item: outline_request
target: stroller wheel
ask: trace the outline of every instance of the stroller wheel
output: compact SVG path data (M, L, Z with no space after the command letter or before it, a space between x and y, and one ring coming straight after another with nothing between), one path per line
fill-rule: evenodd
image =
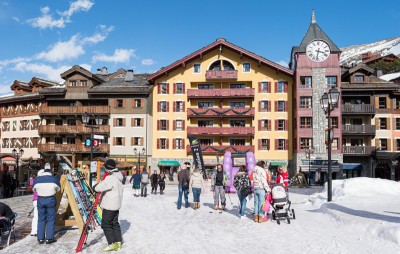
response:
M275 211L272 211L272 218L273 220L276 220L276 214L275 214ZM279 222L279 221L278 221ZM278 223L279 224L279 223Z
M277 220L277 224L280 225L280 220Z
M290 223L290 218L287 218L287 221L289 225Z
M296 219L295 214L295 212L293 208L292 211L292 215L293 219Z

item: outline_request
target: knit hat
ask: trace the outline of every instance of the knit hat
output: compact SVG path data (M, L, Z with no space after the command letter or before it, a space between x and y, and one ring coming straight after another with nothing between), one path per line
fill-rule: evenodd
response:
M104 165L105 169L110 170L112 170L116 168L116 162L112 159L108 159L105 163Z
M46 163L44 169L46 170L48 170L46 169L51 170L51 167L49 163Z

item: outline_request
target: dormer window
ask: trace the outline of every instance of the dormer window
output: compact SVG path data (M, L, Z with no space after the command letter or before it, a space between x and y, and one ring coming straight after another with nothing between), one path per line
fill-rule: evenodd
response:
M364 75L355 75L354 79L356 83L357 82L364 82Z
M80 83L81 86L87 86L88 84L87 80L81 80Z
M235 70L234 66L228 61L224 60L218 60L211 64L209 70L218 70L216 71L223 70Z
M70 86L72 87L76 87L77 85L77 81L76 80L73 80L69 81Z

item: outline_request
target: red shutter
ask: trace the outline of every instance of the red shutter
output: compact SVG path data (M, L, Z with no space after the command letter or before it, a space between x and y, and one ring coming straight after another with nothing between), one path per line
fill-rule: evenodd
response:
M131 146L134 146L134 137L131 137Z
M182 130L185 130L185 120L182 120Z
M122 145L125 146L125 137L123 137L122 140Z
M166 112L169 112L169 102L170 101L166 102Z
M183 100L182 105L182 112L185 112L185 102Z
M131 127L134 127L135 121L135 119L133 118L131 118Z
M185 149L185 139L183 137L182 142L182 149Z
M141 118L140 122L140 126L143 127L144 125L144 118Z
M274 111L274 112L278 112L278 101L275 101L275 102L274 106L275 104Z
M186 93L185 88L185 83L182 83L182 93L185 94Z
M157 120L157 130L160 130L161 128L161 124L160 120Z
M144 99L140 99L141 103L140 101L140 104L143 109L145 101Z
M117 142L116 143L117 139L115 136L113 139L113 145L115 146Z
M169 139L166 139L166 149L169 149Z
M287 112L288 110L288 103L286 100L284 103L284 111Z
M285 149L283 150L288 150L289 146L288 141L288 139L285 139Z
M271 131L271 120L267 120L267 125L268 127L267 126L268 131Z
M172 143L173 141L172 145L173 149L176 149L176 139L172 139Z
M271 140L267 139L267 150L270 150L270 141Z
M262 92L262 85L261 87L262 82L258 82L258 92Z
M278 150L279 144L279 140L277 139L275 139L275 150Z
M125 127L126 125L126 120L127 119L123 118L122 126Z
M161 83L158 83L157 88L158 94L162 93L161 92Z
M285 125L284 127L286 127L283 129L288 130L288 120L285 120L284 126Z
M268 101L267 105L268 103L268 107L267 111L270 112L271 112L271 101Z
M275 82L275 88L274 92L277 93L278 89L278 82Z
M173 83L173 94L176 94L176 89L177 91L176 87L176 83Z
M262 108L262 101L259 101L259 106L258 111L261 112L262 111L261 106Z
M115 117L113 120L113 125L114 127L117 126L117 119Z
M168 132L169 128L169 120L166 120L166 129Z
M143 147L144 145L144 138L142 136L140 139L140 143Z
M274 126L275 131L277 131L279 126L279 121L277 120L275 120L275 128Z
M166 89L167 87L166 92L168 95L169 93L169 83L166 83Z
M176 129L176 120L173 120L173 131L177 130Z
M268 82L268 89L267 87L268 91L266 92L271 93L271 84L272 86L271 82Z
M262 120L259 120L258 123L258 130L261 131L262 129L261 130L262 126L261 124Z
M262 148L262 140L260 139L258 139L258 149L261 150Z
M157 102L157 112L161 112L161 102Z
M284 92L287 93L288 91L288 82L285 82L284 85Z
M157 139L157 149L160 149L160 139Z
M173 103L173 112L177 112L177 107L176 106L177 102L175 100Z

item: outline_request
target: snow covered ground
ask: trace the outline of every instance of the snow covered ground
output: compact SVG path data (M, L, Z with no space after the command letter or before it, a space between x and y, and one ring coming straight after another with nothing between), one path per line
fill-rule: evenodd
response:
M177 186L167 186L166 195L150 195L146 198L135 198L129 185L125 190L123 206L120 213L120 219L124 242L123 249L117 253L265 253L273 252L288 253L400 253L400 183L379 179L358 178L346 180L334 181L333 202L326 204L326 191L321 188L298 189L293 187L290 191L290 198L296 213L296 220L278 225L274 222L254 223L252 219L253 199L247 205L247 218L238 219L238 197L233 193L227 199L227 210L221 214L212 210L213 203L212 192L201 195L201 207L198 211L191 208L176 210ZM38 245L34 237L28 237L3 250L2 253L73 253L79 236L78 230L62 230L56 235L58 242L52 245ZM99 228L89 235L88 245L84 248L83 253L99 253L101 248L107 244L101 229Z

